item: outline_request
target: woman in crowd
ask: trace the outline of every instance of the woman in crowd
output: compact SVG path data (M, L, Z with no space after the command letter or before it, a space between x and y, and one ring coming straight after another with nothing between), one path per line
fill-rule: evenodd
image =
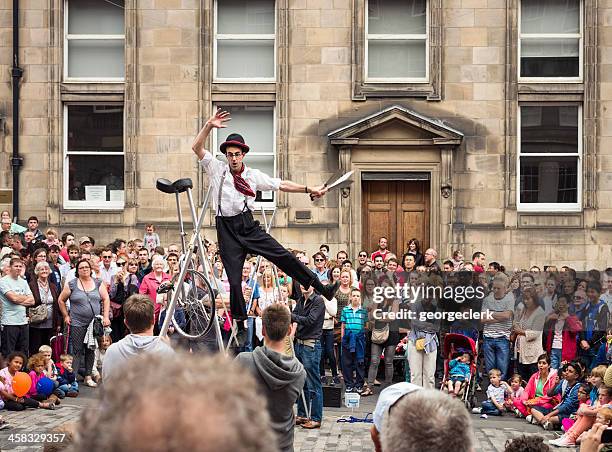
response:
M564 419L568 418L577 411L579 405L578 398L578 391L580 387L580 382L583 370L580 364L576 362L572 362L564 365L563 378L554 388L549 391L547 395L551 397L560 397L560 402L551 408L546 408L542 406L534 406L532 410L532 414L525 419L532 424L540 424L545 430L551 430L561 423Z
M523 292L523 302L518 306L513 327L513 332L516 337L515 344L515 351L518 355L518 361L519 373L525 381L537 370L537 365L538 357L543 354L542 339L542 333L545 321L545 314L543 309L539 306L537 296L534 289L525 289Z
M435 385L435 378L436 362L438 346L438 335L440 328L440 320L424 320L423 316L437 311L437 302L432 295L426 293L421 297L411 306L415 317L410 321L411 327L408 337L407 352L407 357L410 369L410 382L428 389L433 389ZM441 278L432 276L428 278L424 275L423 280L428 280L424 289L432 288L441 284Z
M556 292L557 286L557 281L555 277L551 275L546 279L545 284L544 290L545 290L542 300L544 307L545 314L547 315L551 314L554 310L555 305L558 297Z
M394 297L384 297L383 303L370 303L367 307L369 320L372 325L370 362L367 378L367 382L361 395L367 396L372 394L372 386L375 384L379 366L381 353L384 351L385 370L385 386L391 385L393 376L393 361L395 354L395 349L399 341L399 322L396 320L390 320L389 312L397 313L399 310L399 300ZM381 288L393 287L393 282L384 276L380 284Z
M340 280L340 275L342 271L341 267L337 265L333 265L328 271L329 284L333 284Z
M413 255L415 258L415 265L416 267L424 265L424 257L422 253L421 253L419 241L415 238L413 238L408 241L407 250L402 260L403 263L407 254Z
M29 329L29 351L30 355L37 353L41 345L48 345L55 332L61 330L62 322L62 316L59 309L58 298L59 293L55 285L51 284L49 280L49 276L51 272L49 264L45 261L37 263L34 269L35 279L31 280L29 285L35 301L34 308L42 305L46 307L46 318L39 322L34 323L31 321Z
M117 258L116 263L118 270L116 274L111 281L110 293L109 293L111 304L112 313L111 330L112 328L111 336L112 340L116 342L124 337L126 333L126 329L124 323L124 317L122 307L123 304L128 297L139 292L138 279L135 273L138 266L137 261L133 261L135 265L133 267L134 271L130 273L128 267L129 260L127 260L127 255L123 254Z
M557 376L557 370L551 368L550 356L544 353L538 357L537 365L539 369L530 378L520 399L514 401L517 416L523 416L525 417L531 413L531 408L537 406L541 406L545 408L552 408L554 401L551 397L547 396L548 391L555 387Z
M332 374L332 381L334 385L340 383L335 355L334 344L334 323L336 322L336 318L339 318L338 305L336 298L329 300L324 298L325 306L325 312L321 340L320 378L323 384L327 384L327 379L325 376L325 362L328 361Z
M575 359L577 351L577 342L578 334L582 328L582 324L578 318L574 315L569 313L569 301L567 295L560 295L557 300L553 312L547 318L544 328L544 345L547 352L551 358L551 367L558 370L562 362L567 362Z
M79 259L76 267L77 277L66 284L59 296L58 301L66 325L70 327L69 339L74 361L74 368L77 373L81 367L81 356L84 350L85 360L85 384L94 388L98 385L92 379L91 371L94 360L94 351L89 346L85 346L84 341L89 326L96 316L101 314L103 326L110 326L110 301L106 286L101 280L92 278L92 267L87 259ZM66 300L70 300L70 313L68 313L66 306Z
M156 334L158 331L158 323L159 313L161 309L161 305L157 303L157 290L163 282L170 280L170 276L163 271L165 265L164 260L161 256L154 256L152 263L152 271L144 276L139 288L139 293L149 296L155 307L155 326Z
M259 290L260 296L257 308L257 315L261 317L265 308L279 300L280 295L277 290L273 274L271 269L267 268L263 273L261 277L260 292Z

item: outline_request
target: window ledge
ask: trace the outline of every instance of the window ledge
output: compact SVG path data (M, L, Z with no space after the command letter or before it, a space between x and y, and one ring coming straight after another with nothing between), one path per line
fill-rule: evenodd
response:
M540 82L530 83L520 81L518 84L518 93L550 93L554 94L559 93L584 93L584 82L569 82L565 83L557 82L544 83Z
M583 217L582 212L573 212L569 213L555 212L518 212L518 228L549 228L553 227L566 228L583 228Z
M232 82L222 82L216 81L211 84L211 90L213 94L216 93L260 93L265 94L272 93L276 93L276 82L244 82L240 83Z
M60 85L60 91L62 95L68 94L104 94L108 95L117 94L123 95L125 91L125 83L98 83L94 84L88 83L72 83L62 82Z
M436 93L432 82L391 83L378 83L368 82L360 85L355 91L354 100L364 100L369 97L371 98L378 97L408 97L425 98L429 100L440 100L439 93Z

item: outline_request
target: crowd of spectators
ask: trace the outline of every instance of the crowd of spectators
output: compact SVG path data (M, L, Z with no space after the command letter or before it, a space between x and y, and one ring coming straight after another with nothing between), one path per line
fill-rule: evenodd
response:
M468 262L460 249L441 261L435 248L421 250L418 240L412 238L398 254L391 253L387 238L381 237L376 251L359 251L353 261L344 249L332 256L328 245L323 245L311 256L301 250L292 251L325 284L340 282L334 299L326 299L302 286L268 262L248 255L243 271L243 292L249 303L246 339L232 351L248 353L238 362L254 369L261 363L289 366L296 374L291 399L299 386L297 426L319 429L323 418L323 385L340 386L344 391L369 396L391 386L394 381L404 380L424 389L436 389L442 381L453 399L459 396L472 367L486 401L474 410L481 415L510 413L547 428L566 428L560 445L573 444L598 421L605 421L609 400L604 374L612 358L610 320L612 301L612 268L579 272L569 267L540 266L509 270L500 262L488 261L484 252L474 252ZM93 237L39 230L37 218L29 217L26 228L13 223L8 212L1 213L0 298L2 302L0 348L6 367L0 371L0 396L6 409L53 408L64 396L78 396L80 383L94 388L100 383L106 352L132 333L126 326L124 304L136 293L148 298L153 308L151 335L158 333L166 303L156 290L177 273L181 250L177 244L162 246L153 225L147 225L143 239L117 240L101 246ZM10 378L23 369L31 372L33 382L45 376L54 381L54 392L46 397L18 397L11 392ZM219 296L226 297L229 285L215 243L206 241L207 253L213 265L208 274ZM216 338L208 336L202 342L173 340L171 345L191 353L217 353ZM442 346L447 333L466 335L476 346L449 356ZM266 325L265 310L281 305L290 316L282 320L290 325L284 332ZM58 337L68 338L60 354L47 359L39 374L35 365ZM231 336L232 317L221 309L222 337L226 343ZM454 360L455 375L446 375L444 362ZM277 433L288 425L285 411L276 425ZM296 359L283 365L276 353ZM102 325L104 334L92 334L96 323ZM256 354L259 345L268 347L267 355ZM290 450L286 437L281 448Z

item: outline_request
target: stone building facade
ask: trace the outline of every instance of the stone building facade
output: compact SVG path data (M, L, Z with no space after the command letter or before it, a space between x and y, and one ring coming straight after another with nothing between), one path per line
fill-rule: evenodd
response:
M509 267L566 263L578 269L610 266L612 252L612 3L608 0L124 0L20 0L19 23L21 80L19 151L25 162L20 172L20 221L32 214L63 232L90 233L103 243L117 237L140 237L146 223L155 223L164 243L178 240L174 199L155 190L155 178L192 177L199 203L204 199L208 185L190 149L193 137L216 106L229 109L235 119L226 132L241 131L254 150L245 162L299 183L316 186L337 171L354 170L353 185L312 204L306 195L258 193L263 208L277 207L274 234L284 245L312 250L320 243L329 243L333 251L344 248L354 257L360 248L373 249L379 235L389 236L391 249L400 254L412 236L439 250L442 257L459 248L467 257L478 249ZM12 1L0 0L0 189L12 190ZM215 236L210 214L204 223L207 237ZM226 135L211 138L212 150Z

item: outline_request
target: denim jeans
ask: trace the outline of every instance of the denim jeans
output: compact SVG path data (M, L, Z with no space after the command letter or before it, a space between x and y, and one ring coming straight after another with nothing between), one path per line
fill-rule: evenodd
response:
M253 352L253 337L255 333L255 318L249 317L247 320L247 324L246 337L243 348L243 351L248 352Z
M321 356L321 342L317 340L314 347L310 347L297 343L295 345L295 354L306 370L307 374L304 386L304 394L307 402L310 406L310 418L314 421L321 422L323 410L323 394L322 385L320 380L319 367ZM298 399L298 416L302 417L306 417L306 409L301 395Z
M329 360L329 365L331 369L332 375L334 377L338 376L337 366L335 357L334 346L334 329L323 329L321 338L322 354L320 362L320 374L322 378L325 374L325 363L326 359Z
M66 393L71 392L77 392L79 391L78 387L78 383L75 381L70 384L66 384L60 385L57 389L60 393L62 397L66 395Z
M551 367L552 369L556 369L558 370L561 364L562 358L562 349L557 349L553 348L550 353Z
M488 374L490 370L495 368L500 370L502 374L500 379L505 380L508 368L510 353L510 341L504 337L500 338L492 338L484 337L484 355L486 372Z
M481 405L482 409L481 412L482 414L493 415L501 416L502 414L493 403L489 400L484 400Z

